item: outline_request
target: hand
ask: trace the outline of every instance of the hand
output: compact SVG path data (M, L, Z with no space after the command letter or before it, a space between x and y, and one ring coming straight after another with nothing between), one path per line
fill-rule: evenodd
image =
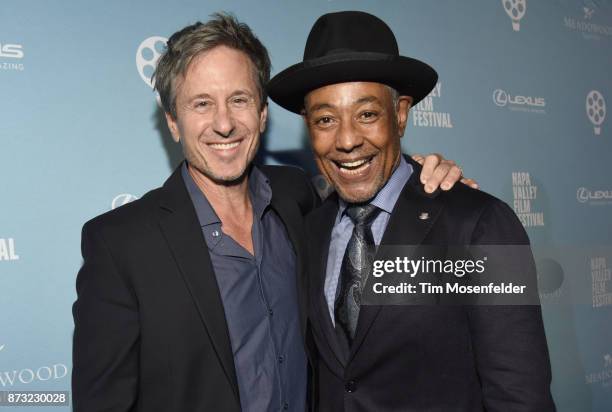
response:
M439 187L445 191L450 190L458 180L459 181L477 190L479 187L476 181L472 179L463 177L461 168L457 166L454 161L445 159L442 155L436 153L425 156L427 157L416 154L411 157L422 166L423 166L420 177L421 182L425 185L425 192L432 193Z

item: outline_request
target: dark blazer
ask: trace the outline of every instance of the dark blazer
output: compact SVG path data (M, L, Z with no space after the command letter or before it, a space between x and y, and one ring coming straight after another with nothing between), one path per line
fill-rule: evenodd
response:
M175 412L192 411L240 411L240 406L236 375L225 316L209 253L191 200L183 182L179 167L161 188L151 191L138 200L87 222L82 231L82 251L84 262L77 278L77 299L73 307L75 325L73 355L72 391L74 412L117 411ZM269 178L273 193L271 205L285 225L297 255L299 292L306 290L303 262L303 216L314 207L318 199L301 170L291 167L264 166L259 169ZM301 321L305 329L305 295L298 292L302 314Z
M310 313L318 363L316 377L318 391L315 402L319 411L347 412L422 411L525 411L542 412L555 410L550 391L551 374L540 306L362 306L355 339L350 349L343 350L334 333L323 291L330 236L337 210L337 197L333 195L307 217L306 224L310 248ZM419 181L420 167L410 159L406 159L413 165L414 171L397 201L382 239L381 245L456 244L528 244L527 235L511 209L503 202L483 192L458 184L450 191L431 195L425 194ZM417 218L424 212L430 214L428 219ZM530 251L527 260L532 263Z

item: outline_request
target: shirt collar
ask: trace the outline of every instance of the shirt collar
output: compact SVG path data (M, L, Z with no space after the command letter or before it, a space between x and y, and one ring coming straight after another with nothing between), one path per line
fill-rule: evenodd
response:
M181 174L195 209L199 222L202 227L214 224L222 224L216 213L188 171L187 160L181 165ZM255 215L261 219L265 210L270 203L272 196L272 191L267 176L260 171L254 164L249 172L248 179L249 194Z
M400 161L398 165L387 182L383 187L369 203L379 208L390 215L403 188L408 181L413 171L412 165L411 165L404 159L403 155L400 155ZM344 213L348 205L345 201L339 198L339 206L338 217L341 217Z

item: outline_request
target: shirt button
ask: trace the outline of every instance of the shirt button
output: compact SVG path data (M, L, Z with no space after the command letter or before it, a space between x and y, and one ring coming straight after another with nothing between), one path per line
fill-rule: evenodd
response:
M283 363L284 359L284 358L283 356L279 356L278 361L280 362L278 363Z
M346 383L345 388L346 392L351 393L355 392L356 390L356 381L354 380L350 380Z
M283 406L283 408L284 410L288 410L289 409L289 405L286 401Z
M268 312L271 317L273 314L273 310L271 309L269 309Z

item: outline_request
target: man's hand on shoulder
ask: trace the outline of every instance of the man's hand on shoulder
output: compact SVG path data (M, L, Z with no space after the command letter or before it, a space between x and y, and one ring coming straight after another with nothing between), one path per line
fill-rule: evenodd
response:
M425 185L425 192L432 193L439 187L445 191L450 190L458 180L459 181L477 190L479 187L476 181L472 179L463 177L461 168L453 161L446 159L440 154L434 153L424 157L418 154L412 155L411 158L423 166L420 177L421 182Z

